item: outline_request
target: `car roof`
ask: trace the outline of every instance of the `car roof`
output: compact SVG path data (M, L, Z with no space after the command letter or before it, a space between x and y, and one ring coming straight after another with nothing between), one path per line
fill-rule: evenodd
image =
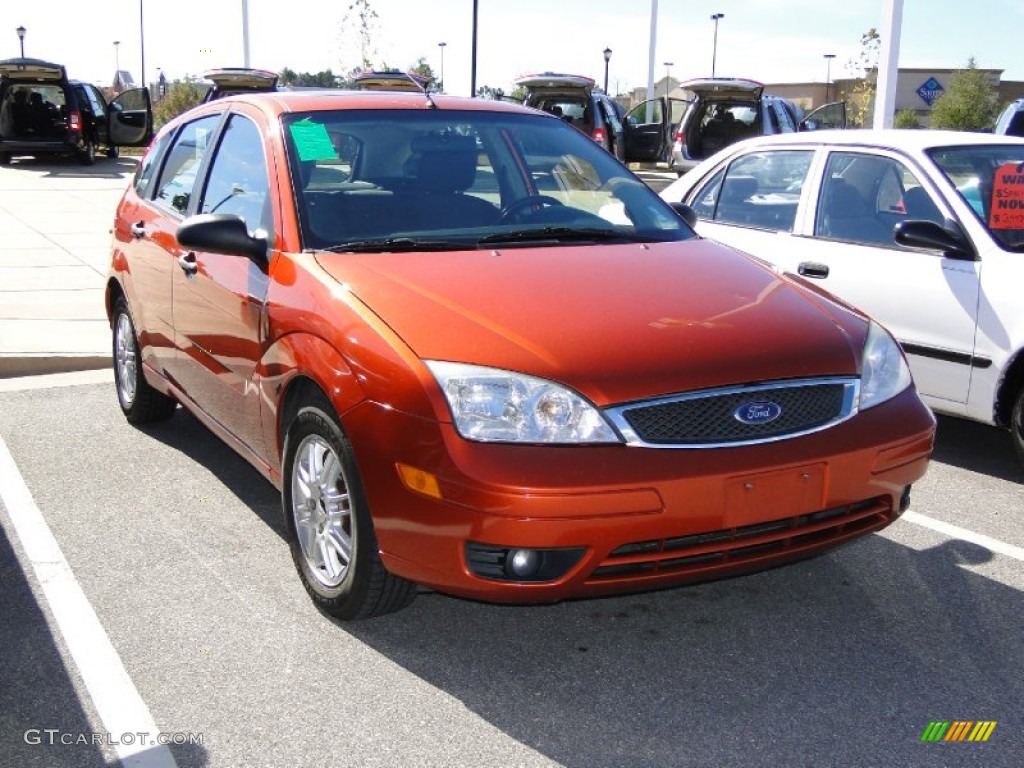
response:
M730 150L738 150L759 146L816 145L841 146L867 146L886 147L909 152L919 152L938 147L974 145L1024 144L1024 138L1009 137L987 133L930 129L831 129L816 131L778 134L756 137L731 145Z
M294 112L325 111L337 109L422 110L426 109L486 111L538 115L538 111L515 103L495 100L396 90L346 90L331 88L292 91L257 92L231 95L194 109L199 110L215 109L235 103L248 103L271 115L281 115Z

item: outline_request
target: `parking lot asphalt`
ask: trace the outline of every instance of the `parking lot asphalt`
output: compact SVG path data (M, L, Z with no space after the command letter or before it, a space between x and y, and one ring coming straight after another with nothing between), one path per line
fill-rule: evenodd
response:
M8 166L0 166L0 378L105 367L110 364L110 332L103 305L103 292L109 261L110 232L116 205L137 164L137 158L98 158L95 166L83 166L72 160L40 161L19 157Z

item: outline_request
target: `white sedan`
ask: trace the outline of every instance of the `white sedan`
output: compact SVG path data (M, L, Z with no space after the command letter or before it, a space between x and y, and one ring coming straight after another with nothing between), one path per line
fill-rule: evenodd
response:
M697 232L772 263L782 271L798 274L870 314L895 333L907 355L920 393L934 411L1010 428L1019 457L1024 458L1024 139L975 133L922 130L854 130L765 136L738 143L711 157L660 193L668 202L688 204L698 214Z

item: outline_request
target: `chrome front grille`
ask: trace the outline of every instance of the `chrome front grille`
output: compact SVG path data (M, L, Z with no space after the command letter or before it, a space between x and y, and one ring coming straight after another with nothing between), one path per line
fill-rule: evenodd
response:
M830 378L777 382L769 384L700 391L608 408L606 412L629 444L665 448L710 448L753 444L790 438L824 429L845 420L854 414L859 394L859 380L847 378ZM748 420L737 414L752 415Z

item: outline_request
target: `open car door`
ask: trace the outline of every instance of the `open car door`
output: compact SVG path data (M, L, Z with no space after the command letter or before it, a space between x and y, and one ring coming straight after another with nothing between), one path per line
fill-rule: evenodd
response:
M150 95L147 88L135 88L123 92L110 103L108 113L108 138L111 146L147 146L153 137L153 119Z
M630 162L660 162L668 160L671 151L674 129L681 121L690 102L680 99L660 97L636 105L627 114L623 125L625 142L625 161Z
M844 101L838 101L825 104L817 108L804 117L798 127L798 131L809 131L827 129L845 129L847 126L846 105Z

